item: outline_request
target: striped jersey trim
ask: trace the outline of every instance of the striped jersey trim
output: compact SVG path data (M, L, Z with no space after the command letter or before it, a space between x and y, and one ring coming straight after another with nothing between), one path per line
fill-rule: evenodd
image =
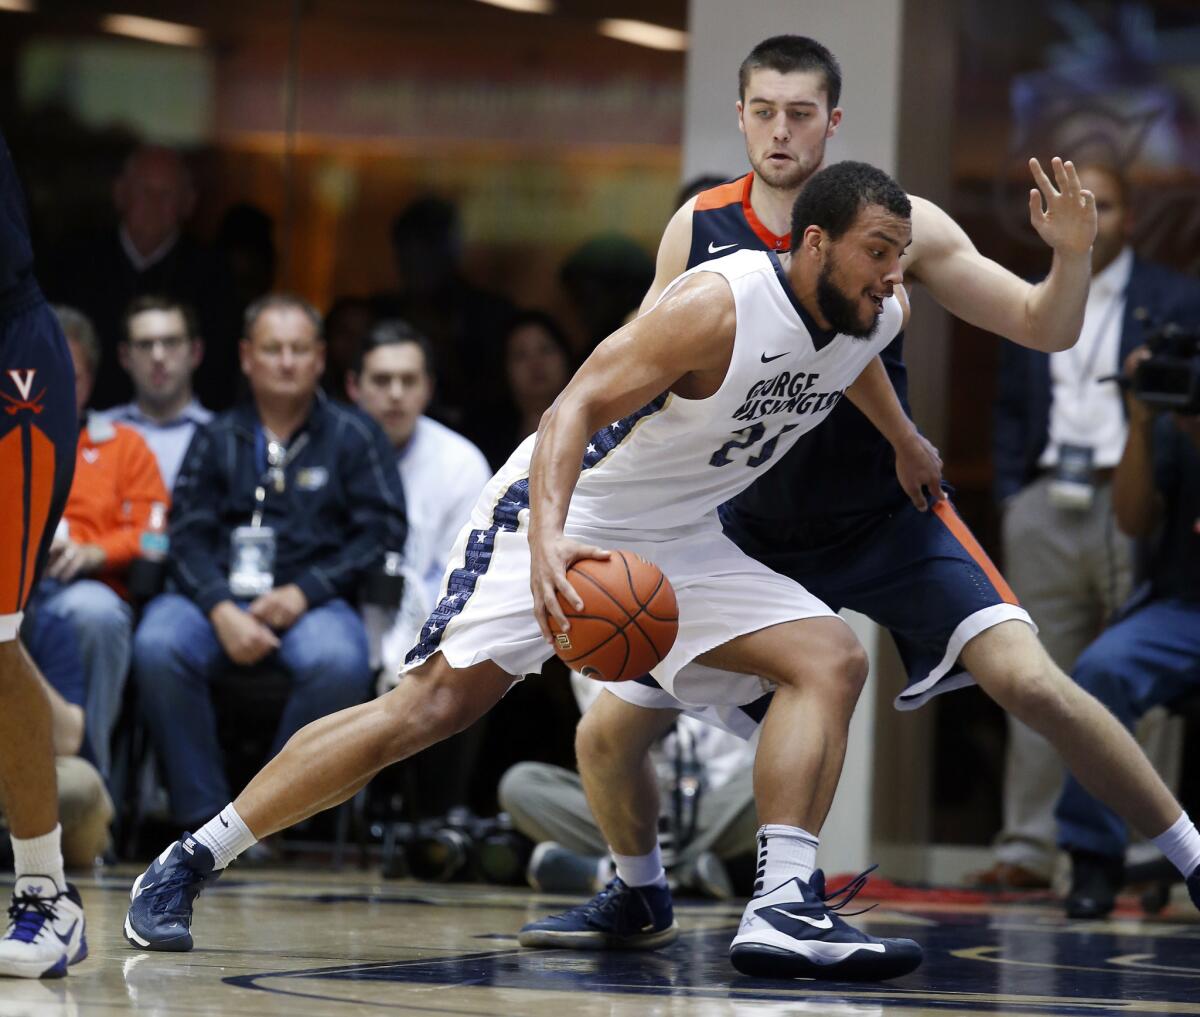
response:
M417 644L406 654L405 663L412 664L423 660L436 651L449 623L460 614L475 591L479 580L490 568L497 536L501 531L514 532L518 531L520 511L529 508L529 479L527 475L511 484L498 499L488 528L470 531L463 554L463 564L452 571L447 582L446 592L422 627ZM665 392L633 413L594 433L589 440L581 466L581 473L593 468L602 462L633 433L638 423L662 410L669 400L669 392Z

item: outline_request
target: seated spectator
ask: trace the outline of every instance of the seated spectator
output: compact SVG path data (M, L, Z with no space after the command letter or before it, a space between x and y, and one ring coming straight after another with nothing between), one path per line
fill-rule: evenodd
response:
M86 682L78 644L70 620L42 601L34 600L22 625L22 640L43 678L51 705L59 808L64 860L68 868L90 867L109 847L109 828L115 812L103 779L90 760L94 758L88 742L84 709Z
M185 452L196 428L212 420L212 413L199 404L192 391L192 375L203 359L203 344L190 308L168 297L147 296L136 299L125 313L123 338L118 349L121 364L133 382L135 400L103 412L107 419L128 425L140 433L155 456L166 488L172 489Z
M185 827L204 821L233 797L222 766L210 684L221 672L270 659L289 674L292 686L271 747L276 752L298 728L322 716L365 700L371 684L366 633L351 602L365 574L405 541L403 492L388 439L367 416L327 400L316 384L325 365L319 314L300 298L272 294L247 308L240 361L252 398L197 430L179 473L170 522L170 570L175 589L149 603L134 643L134 673L155 750L164 769L173 815Z
M1159 533L1149 564L1148 584L1125 606L1123 617L1104 632L1078 659L1072 676L1131 729L1148 710L1200 691L1200 416L1157 415L1145 403L1127 393L1129 432L1113 481L1113 505L1118 526L1129 536L1144 538ZM1099 918L1109 914L1123 881L1123 863L1128 836L1125 823L1109 808L1091 796L1074 777L1068 776L1056 809L1059 845L1071 855L1073 875L1065 910L1072 918ZM1200 845L1186 815L1155 842L1187 878L1200 866ZM1135 350L1125 362L1127 376L1147 351Z
M394 447L405 493L408 533L403 559L406 582L402 604L398 612L389 612L384 631L376 633L377 646L373 647L384 670L384 677L394 683L405 654L416 643L420 628L438 601L446 560L479 494L493 473L480 449L454 431L424 415L434 393L431 351L427 340L405 322L394 320L379 323L368 333L352 369L346 373L345 387L353 402L379 424Z
M144 145L130 154L113 185L113 201L118 220L109 228L93 234L71 238L51 257L43 282L50 299L80 308L93 320L104 354L93 395L96 407L106 408L131 398L131 384L113 355L123 334L122 321L125 310L136 297L147 294L166 294L196 309L208 352L196 378L195 387L205 405L222 409L233 401L233 389L229 382L235 366L238 319L232 279L223 257L183 231L197 201L193 183L183 159L173 149Z
M86 681L85 714L97 768L108 778L110 758L109 742L116 724L130 662L132 611L126 599L125 581L130 564L138 556L141 537L154 513L164 514L169 498L153 454L136 430L92 414L81 427L74 479L59 528L53 542L39 592L52 609L71 620L79 645ZM55 310L66 337L75 367L77 407L82 420L100 359L100 349L89 320L77 310L57 306Z
M481 444L494 471L500 467L524 438L537 431L542 416L569 381L575 365L569 342L559 323L549 315L539 311L519 312L504 338L503 366L507 395L507 411L497 415Z
M475 501L492 472L482 453L467 439L423 414L434 395L433 356L427 340L402 320L379 322L366 336L352 369L345 374L346 391L357 405L379 423L396 450L399 473L403 481L409 530L404 552L404 593L398 610L390 611L370 604L364 607L374 666L382 666L380 685L393 687L406 652L417 643L420 629L437 603L446 562ZM420 754L414 763L422 800L408 803L413 812L438 816L455 806L465 805L485 724L481 722Z
M660 834L668 877L675 886L722 900L734 895L730 869L744 885L737 892L748 893L755 867L757 821L752 778L756 739L752 743L692 717L681 715L673 728L650 752L658 778L661 805ZM592 815L578 773L546 763L524 762L510 768L500 781L499 798L502 809L510 815L514 828L536 842L527 873L530 885L542 892L587 893L599 891L615 874L605 839ZM582 713L602 691L604 685L571 672L572 687Z

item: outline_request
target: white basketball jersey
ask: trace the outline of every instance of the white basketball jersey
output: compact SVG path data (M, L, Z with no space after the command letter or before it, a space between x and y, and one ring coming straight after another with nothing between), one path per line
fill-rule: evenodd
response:
M888 298L874 334L867 340L820 332L795 298L777 255L761 251L741 251L694 267L674 281L667 294L684 279L699 272L716 272L729 282L735 303L736 327L732 359L720 388L708 398L694 400L666 392L641 409L595 433L586 449L579 480L568 511L566 531L659 531L694 525L746 487L779 459L803 433L820 424L871 360L900 332L903 310L897 297ZM497 476L499 494L528 472L533 436L519 447Z

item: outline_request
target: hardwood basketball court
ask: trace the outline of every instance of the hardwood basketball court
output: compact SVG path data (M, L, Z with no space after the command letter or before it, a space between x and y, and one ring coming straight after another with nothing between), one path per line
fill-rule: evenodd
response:
M640 1017L647 1014L728 1017L1002 1014L1110 1017L1139 1014L1200 1014L1200 917L1178 893L1164 916L1148 920L1132 910L1104 923L1071 923L1053 903L992 905L885 900L857 921L877 935L910 936L926 947L926 961L916 973L888 983L771 982L740 977L725 955L742 906L679 901L681 937L672 947L653 953L580 953L521 950L514 935L523 922L576 901L515 889L378 880L371 872L333 874L235 868L200 900L194 929L198 946L188 955L133 951L120 935L133 869L79 882L87 910L90 957L59 982L0 981L0 1016L154 1014L319 1017L355 1014L544 1015L551 1017Z

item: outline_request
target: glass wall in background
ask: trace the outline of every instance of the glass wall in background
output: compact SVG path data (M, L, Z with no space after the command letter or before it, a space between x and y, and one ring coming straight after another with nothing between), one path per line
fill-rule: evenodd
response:
M113 221L110 187L124 157L140 141L171 145L186 153L199 187L192 231L212 240L228 208L246 203L270 216L277 251L276 281L327 307L335 296L383 291L396 284L387 230L392 216L412 199L431 194L450 200L460 208L465 268L473 280L514 300L571 314L558 284L558 266L587 237L614 230L629 235L652 256L678 186L683 56L602 38L587 17L521 15L465 0L431 4L362 0L356 3L140 3L135 13L183 27L168 43L129 38L90 5L44 1L22 14L0 9L0 53L8 77L0 81L0 114L31 192L39 252L53 249L69 233ZM660 16L683 22L683 0L662 0Z

